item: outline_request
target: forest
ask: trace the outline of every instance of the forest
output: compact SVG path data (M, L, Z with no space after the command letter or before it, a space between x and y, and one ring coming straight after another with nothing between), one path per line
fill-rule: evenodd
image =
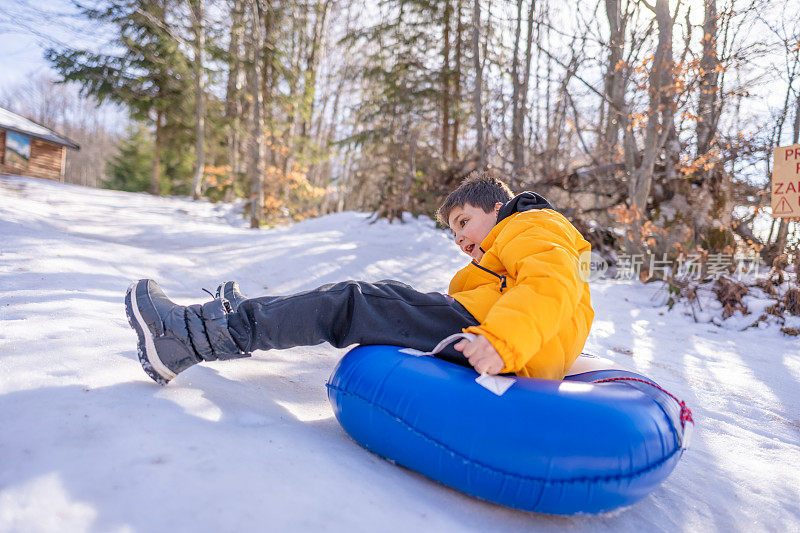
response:
M595 249L613 264L622 253L668 258L699 257L703 263L720 254L755 257L766 265L797 263L799 229L795 219L770 217L770 181L773 147L797 143L800 136L800 17L787 0L610 0L567 3L540 0L80 0L70 23L110 35L104 46L91 48L55 42L45 53L55 75L37 78L2 95L1 102L76 137L86 149L70 157L68 174L70 181L116 189L224 200L244 199L244 213L253 228L344 210L367 210L393 221L405 212L430 216L446 194L473 170L494 172L516 191L533 190L545 196L585 234ZM109 128L108 108L128 120Z

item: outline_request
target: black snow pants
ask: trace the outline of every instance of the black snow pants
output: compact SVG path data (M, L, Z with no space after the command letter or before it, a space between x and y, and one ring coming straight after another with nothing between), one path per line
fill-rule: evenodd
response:
M299 346L309 346L328 342L339 349L356 343L364 345L385 344L430 351L442 339L478 322L464 307L450 296L435 292L422 293L403 283L391 280L384 280L376 283L349 281L325 285L313 290L287 296L270 296L248 299L242 302L228 320L228 328L237 345L245 352L262 349L281 349ZM439 354L441 358L468 366L466 358L450 344Z

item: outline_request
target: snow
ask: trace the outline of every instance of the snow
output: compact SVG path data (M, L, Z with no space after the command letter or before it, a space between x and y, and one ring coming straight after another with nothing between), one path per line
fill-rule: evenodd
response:
M762 329L779 328L792 328L800 317L793 316L787 312L775 314L770 312L770 308L775 307L779 300L783 301L788 290L794 288L800 288L798 275L791 273L794 265L790 265L784 272L789 279L780 284L774 284L775 294L771 295L756 285L758 281L763 281L769 277L769 269L763 269L760 275L737 273L732 276L733 281L742 283L748 291L741 299L747 310L746 314L737 309L732 316L723 319L723 305L715 294L716 280L712 279L695 285L696 299L683 298L675 302L675 311L691 317L696 322L711 323L725 329L740 331L754 326ZM669 297L668 286L661 282L653 282L653 286L659 289L654 292L654 302L666 304Z
M343 351L326 345L257 353L253 358L194 366L165 387L156 386L142 371L136 356L136 338L125 317L123 299L130 281L151 276L179 303L205 302L218 283L235 278L247 295L284 294L343 279L398 279L425 291L446 290L450 276L467 261L431 220L407 218L407 224L370 223L366 213L345 212L268 230L250 230L231 205L84 188L24 178L0 177L0 531L237 531L241 530L426 531L562 531L783 531L800 529L800 338L783 335L778 324L766 323L757 328L721 327L709 321L720 309L704 305L709 320L697 322L678 305L668 311L664 291L655 284L602 280L591 282L596 319L585 349L652 377L692 407L696 424L692 446L664 485L630 508L604 516L555 517L516 511L473 499L370 454L349 439L333 417L323 386Z

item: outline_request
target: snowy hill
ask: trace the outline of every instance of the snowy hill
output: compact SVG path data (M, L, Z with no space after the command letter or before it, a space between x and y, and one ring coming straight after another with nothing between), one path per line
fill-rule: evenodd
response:
M692 407L696 424L693 445L670 478L648 498L614 515L562 518L519 512L476 500L371 455L350 440L337 423L326 399L325 382L343 351L326 346L257 353L252 358L193 367L162 389L142 372L136 356L136 338L125 318L123 298L130 281L151 276L179 303L204 302L219 282L235 278L247 295L284 294L343 279L399 279L423 290L445 290L451 274L466 262L447 236L426 219L391 225L383 221L370 225L364 213L342 213L270 230L248 230L230 206L86 188L15 177L0 177L0 531L349 531L563 531L783 531L800 529L800 340L779 334L777 326L740 332L701 323L655 305L653 286L611 281L592 282L596 319L586 350L653 377Z

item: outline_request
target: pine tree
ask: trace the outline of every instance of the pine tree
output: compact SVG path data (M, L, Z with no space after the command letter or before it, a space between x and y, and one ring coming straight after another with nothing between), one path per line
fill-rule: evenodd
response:
M155 194L161 193L161 170L163 151L168 132L177 124L186 122L187 109L182 104L186 94L192 94L192 81L190 65L177 40L171 36L166 22L174 0L109 0L101 7L94 8L79 4L82 14L89 19L103 21L116 27L120 35L112 43L112 47L118 47L121 51L119 55L98 53L80 49L48 50L45 55L65 81L74 81L80 84L84 93L93 95L102 101L107 99L126 106L135 120L153 124L155 132L154 147L151 171L150 191Z
M119 153L109 162L106 173L107 178L102 184L103 188L133 192L147 191L150 184L150 176L153 153L153 143L150 133L140 124L133 124L128 130L125 137L119 145Z

